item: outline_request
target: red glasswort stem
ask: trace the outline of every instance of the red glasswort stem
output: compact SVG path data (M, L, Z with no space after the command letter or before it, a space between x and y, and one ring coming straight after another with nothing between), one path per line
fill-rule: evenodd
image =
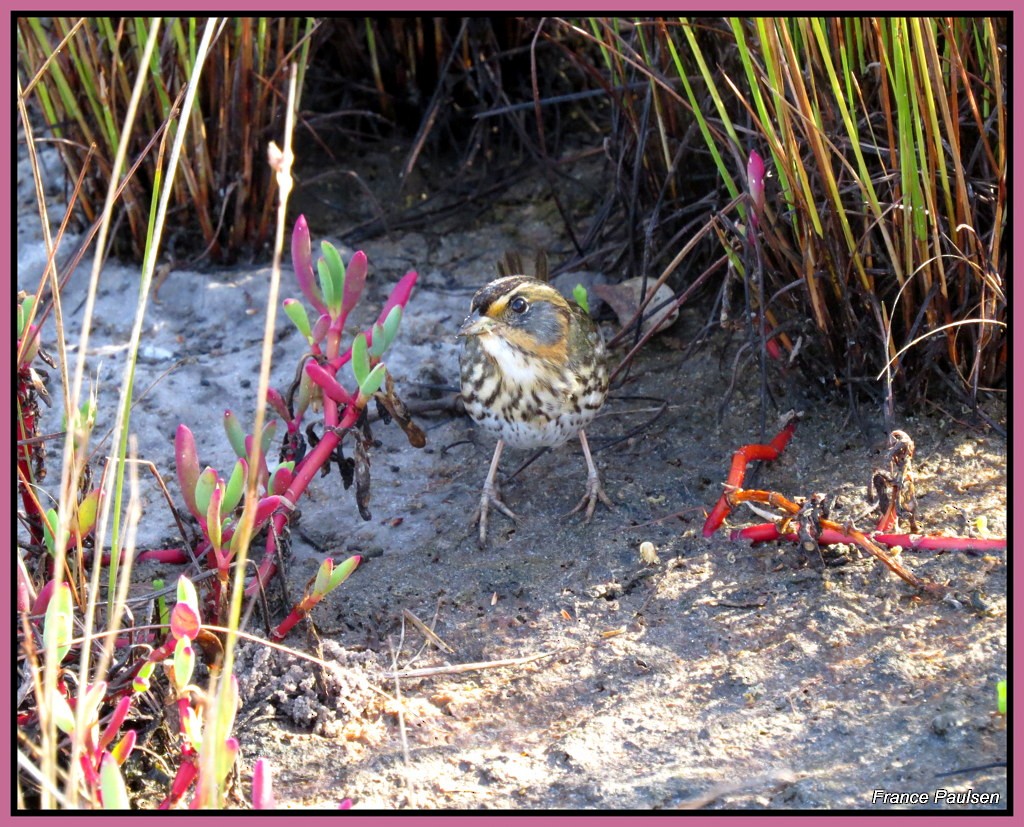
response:
M135 558L136 563L149 560L166 563L175 564L184 564L190 562L191 559L186 549L182 548L167 548L163 549L150 549L138 553ZM111 555L109 552L103 555L102 560L102 565L110 565ZM120 556L120 562L124 562L124 550Z
M730 541L736 541L745 540L749 541L753 544L766 542L770 542L782 539L786 536L779 533L778 526L774 523L764 523L732 531L729 535Z
M100 756L95 754L87 747L80 757L80 763L89 788L95 791L99 789L100 785L100 780L98 771L98 767Z
M706 521L703 530L704 537L709 537L719 528L731 509L727 499L728 490L741 488L745 477L746 466L753 461L761 460L768 461L775 460L785 448L793 434L796 426L796 419L792 419L768 444L750 444L741 447L734 453L726 483L726 491L722 494Z
M903 534L899 535L876 533L871 538L876 542L890 546L898 545L906 550L921 551L964 551L971 550L981 552L1006 550L1008 541L1004 538L981 539L966 537L925 536Z
M745 540L755 543L769 542L781 540L796 542L800 539L795 532L781 534L776 523L765 523L730 532L729 538L733 541ZM820 545L827 545L843 543L850 544L856 544L856 540L841 532L826 528L821 530L818 540ZM869 539L879 539L876 537L869 537Z
M165 810L177 803L188 790L199 773L195 763L195 753L189 748L183 751L182 760L172 784L172 788L168 795L159 805L158 809Z
M36 435L36 419L30 410L30 406L22 406L21 401L28 398L32 392L29 386L29 368L25 367L18 372L18 420L16 426L16 438L20 442ZM41 545L44 540L42 526L43 515L40 511L38 504L24 485L19 484L25 512L28 518L31 543ZM33 481L32 462L32 446L27 444L17 447L17 465L25 480Z
M317 444L296 469L295 474L288 489L283 496L288 502L296 503L314 476L327 461L341 440L341 436L347 428L354 426L362 410L353 404L346 406L344 416L338 425L326 431ZM276 570L276 548L275 537L281 535L288 517L288 512L283 510L273 514L273 528L268 534L264 558L261 562L256 576L246 589L246 595L251 596L260 588L260 584L266 585ZM325 398L325 421L329 424L331 420L337 420L337 408L330 400Z
M869 540L887 547L899 546L906 551L971 551L984 552L1005 550L1007 546L1006 538L981 539L966 537L954 537L934 535L927 536L919 535L875 533L867 536ZM730 532L730 541L746 540L752 543L769 542L783 540L794 542L799 541L796 533L781 534L776 523L765 523ZM842 532L827 528L822 530L818 539L819 545L846 544L857 544L857 540Z
M168 549L155 549L142 552L136 557L136 561L153 560L160 562L171 563L188 563L190 560L187 550L180 548L172 548Z
M301 620L308 615L309 611L319 602L319 599L310 599L310 597L304 597L302 601L294 608L281 624L271 632L271 639L276 642L283 640L291 629Z
M117 703L109 721L99 741L98 748L99 752L105 750L115 739L126 717L128 711L131 705L132 697L125 695Z

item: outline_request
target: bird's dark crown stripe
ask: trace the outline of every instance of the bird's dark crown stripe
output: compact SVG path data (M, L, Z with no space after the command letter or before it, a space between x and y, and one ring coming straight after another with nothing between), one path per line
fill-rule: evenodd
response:
M480 289L474 296L471 306L471 311L478 311L481 315L485 315L495 302L503 296L507 297L518 287L525 283L536 281L526 276L510 276L493 282Z

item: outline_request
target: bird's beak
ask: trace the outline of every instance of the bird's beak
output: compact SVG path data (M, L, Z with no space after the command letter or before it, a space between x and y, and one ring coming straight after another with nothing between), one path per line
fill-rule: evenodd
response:
M479 312L474 311L464 321L458 332L457 337L467 337L480 335L488 331L492 325L492 320L485 316L480 316Z

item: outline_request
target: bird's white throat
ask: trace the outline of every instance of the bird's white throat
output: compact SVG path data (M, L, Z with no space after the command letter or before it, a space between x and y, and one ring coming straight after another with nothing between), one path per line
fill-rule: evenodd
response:
M532 366L526 354L509 344L503 337L495 335L481 335L480 343L485 352L493 358L497 363L499 371L507 381L516 383L522 386L528 387L532 385L536 378L536 365Z

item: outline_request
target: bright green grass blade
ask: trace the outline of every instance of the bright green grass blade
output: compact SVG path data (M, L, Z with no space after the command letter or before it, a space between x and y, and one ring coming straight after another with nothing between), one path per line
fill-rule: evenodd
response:
M721 155L708 123L701 110L697 99L677 50L671 38L667 38L666 42L669 48L672 59L695 117L699 129L712 156L713 160L726 187L732 198L738 197L739 189ZM703 64L706 72L706 67L687 20L682 17L683 31L699 64ZM740 213L745 216L745 211L741 205Z
M851 110L854 99L852 92L852 81L845 86L850 92L849 100L837 93L840 86L832 61L825 59L823 64L833 88L835 102L849 137L857 168L854 178L876 221L894 263L899 266L895 248L883 217L882 209L862 149L861 137ZM824 56L833 52L833 46L828 41L823 19L817 18L812 21L812 27L821 52ZM841 44L839 49L840 61L844 72L847 76L851 75L845 44ZM902 277L898 275L898 279L902 284Z
M784 74L782 63L781 46L776 29L768 27L770 22L758 17L756 24L766 71L766 79L775 120L778 125L781 136L781 161L790 174L801 199L794 198L794 214L803 214L809 219L817 236L821 237L824 233L821 220L817 210L817 204L800 152L801 140L792 121L791 110L786 101Z

